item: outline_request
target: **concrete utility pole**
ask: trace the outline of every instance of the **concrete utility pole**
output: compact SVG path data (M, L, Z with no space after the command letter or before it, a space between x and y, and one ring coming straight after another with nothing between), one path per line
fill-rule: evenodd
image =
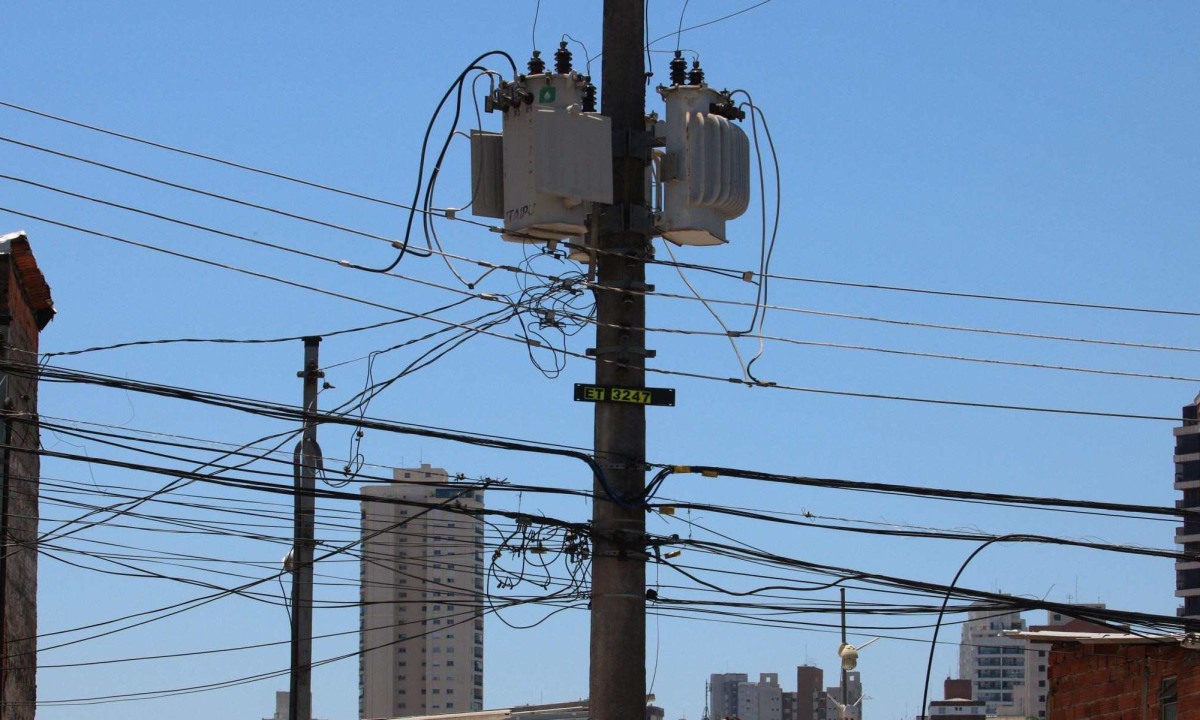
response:
M644 0L605 0L603 10L603 48L601 112L611 119L613 132L613 204L599 208L597 279L597 289L596 384L632 388L645 387L645 261L651 251L652 226L645 196L645 173L651 145L645 127ZM593 720L643 720L646 703L645 670L645 514L638 501L645 488L645 406L634 403L598 402L595 407L595 456L615 494L632 499L629 508L611 500L599 481L595 482L593 525L595 534L592 567L590 656L590 715Z
M312 655L313 561L315 542L314 536L315 500L314 494L317 463L320 456L316 441L317 427L315 416L317 409L318 379L324 375L319 369L318 356L319 337L306 337L304 341L304 369L296 374L303 379L303 401L304 425L303 436L294 453L295 496L294 501L294 542L291 561L292 580L291 593L291 666L289 690L289 720L312 720L311 669Z

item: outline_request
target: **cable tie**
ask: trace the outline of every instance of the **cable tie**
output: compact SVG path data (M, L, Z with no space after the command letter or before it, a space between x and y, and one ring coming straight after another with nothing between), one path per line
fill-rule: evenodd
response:
M701 470L701 475L705 477L715 478L719 476L719 471L712 469Z

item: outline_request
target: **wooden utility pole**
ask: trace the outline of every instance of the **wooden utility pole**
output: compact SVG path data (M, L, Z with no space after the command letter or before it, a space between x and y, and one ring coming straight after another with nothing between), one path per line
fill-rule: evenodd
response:
M289 689L289 720L312 720L311 670L312 656L313 562L314 551L315 481L318 461L316 413L317 409L318 379L324 375L319 369L318 352L321 337L305 337L304 342L304 369L296 374L303 379L303 405L304 423L303 436L294 453L295 496L294 501L294 543L292 552L291 621L291 666Z
M645 195L645 175L651 144L645 127L644 0L605 0L603 10L603 48L601 112L611 119L613 132L613 205L598 207L597 276L596 385L632 388L645 387L645 260L649 257L652 228ZM645 516L640 499L645 487L645 408L642 404L601 402L595 405L595 456L607 479L608 489L597 477L594 497L590 656L590 716L592 720L643 720L646 701L645 670Z

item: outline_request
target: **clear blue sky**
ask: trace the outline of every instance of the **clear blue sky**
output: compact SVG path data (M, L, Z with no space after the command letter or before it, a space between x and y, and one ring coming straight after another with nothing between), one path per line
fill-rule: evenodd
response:
M1200 221L1200 11L1194 3L773 3L682 35L681 46L700 53L710 84L749 89L771 123L782 175L782 215L773 271L799 277L1193 311ZM263 2L4 3L0 100L404 204L412 194L422 131L445 88L474 56L495 48L528 59L535 3L410 2L303 5ZM651 382L678 388L679 406L649 411L649 458L655 462L733 466L796 474L1163 505L1173 503L1171 422L1033 413L828 395L658 375ZM159 337L265 338L322 332L396 318L395 312L271 283L0 211L0 231L27 230L60 312L42 336L45 352ZM1200 377L1195 353L931 329L793 312L799 310L1159 346L1200 348L1198 319L927 296L776 280L766 334L794 340L1184 378ZM755 374L781 385L862 393L1173 417L1200 389L1198 381L1116 376L769 342ZM278 605L231 597L145 627L42 652L38 691L45 702L218 683L287 667L283 645L178 659L66 667L53 666L284 641L288 619ZM574 357L553 381L535 370L521 344L481 335L377 397L369 414L404 422L581 446L591 443L591 407L571 402L571 383L589 381L593 366ZM90 530L56 544L41 561L41 630L59 631L199 596L205 589L171 581L110 575L62 563L121 570L84 553L165 550L226 560L203 568L136 564L225 586L268 574L286 551L282 544L164 532L163 524L146 519ZM0 206L420 313L462 297L421 281L462 288L441 261L411 257L397 269L410 280L372 276L9 181L0 179ZM1171 548L1173 524L764 486L748 481L683 476L669 480L663 495L708 503L908 526L1026 532ZM403 211L233 170L0 107L0 135L392 238L403 232ZM661 618L648 629L656 695L670 718L699 718L709 672L778 672L790 691L798 663L835 667L835 615L799 616L829 628L766 629L698 619ZM392 259L387 244L142 181L0 141L0 173L339 259L378 265ZM992 545L968 568L963 585L1173 615L1171 561L1061 547ZM62 366L293 404L299 400L300 343L278 345L161 345L55 359ZM974 543L882 538L692 515L695 526L652 519L652 531L710 537L701 526L786 556L947 583ZM525 631L487 620L486 706L573 699L587 694L587 612L569 610ZM72 385L44 385L40 412L54 423L92 422L237 444L286 429L285 424L176 401ZM383 467L431 463L455 472L547 486L590 487L586 469L572 462L368 432L361 447L367 462ZM42 719L265 717L286 677L139 702L43 707ZM891 635L865 651L860 665L873 719L916 713L930 629L860 631L858 638ZM101 466L46 460L45 526L76 516L101 490L146 493L166 480ZM366 355L439 328L419 321L325 341L321 358L329 369L322 407L344 403L367 379ZM718 336L652 334L653 367L728 378L742 374L727 342ZM565 32L600 52L600 2L542 2L535 42L548 55ZM729 246L676 250L679 260L742 269L758 266L758 205L731 226ZM316 670L314 712L332 720L356 718L357 663L352 657ZM446 252L500 264L520 263L523 250L476 226L440 224ZM696 301L651 298L649 326L720 332L711 315ZM355 652L356 608L320 610L317 633L349 633L317 643L318 659ZM489 504L578 520L591 516L586 502L493 492ZM468 194L466 146L457 140L444 167L434 206L462 206ZM689 278L706 298L753 302L749 284L698 274ZM132 457L97 443L44 431L46 448L106 457ZM351 561L321 570L347 584L322 587L321 598L353 604L357 567ZM676 30L682 2L653 0L648 19L652 39ZM324 503L327 540L352 538L355 507ZM691 0L684 21L690 27L754 3ZM428 346L418 345L379 357L375 379L392 376ZM351 431L332 427L320 435L328 458L346 458ZM212 522L218 510L155 505L146 512ZM673 269L650 268L659 291L689 295ZM665 569L655 578L664 597L701 596L670 587L691 584ZM282 500L193 485L191 494L275 503ZM478 286L483 292L514 293L515 277L499 271ZM477 299L444 315L458 323L496 307ZM938 651L933 686L957 663L955 645ZM748 307L719 305L727 324L745 325ZM287 535L276 506L263 506L269 532ZM857 617L853 625L910 625L906 618ZM527 608L504 618L528 625L546 612ZM567 342L579 354L593 343L588 329ZM654 83L665 80L667 54L654 54ZM716 568L718 561L686 550L681 560Z

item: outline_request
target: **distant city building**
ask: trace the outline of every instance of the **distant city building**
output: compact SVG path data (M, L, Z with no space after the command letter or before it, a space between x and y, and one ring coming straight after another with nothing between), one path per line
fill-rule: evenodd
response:
M262 720L290 720L290 691L277 691L275 694L275 705L276 707L274 715Z
M863 688L860 671L848 671L846 675L846 690L845 694L848 701L843 698L841 685L828 687L826 691L824 720L862 720L863 706L862 708ZM837 675L840 682L840 669Z
M821 668L807 665L797 667L797 680L795 720L821 720L825 717L826 697L824 690L823 672Z
M783 701L777 673L761 673L757 682L749 681L746 673L711 674L709 685L709 711L711 720L721 720L725 718L738 718L738 720L783 720Z
M1176 502L1178 507L1200 512L1200 395L1196 400L1182 409L1183 422L1181 426L1174 429L1175 441L1174 459L1175 467L1175 489L1181 492L1182 498ZM1183 603L1177 612L1179 616L1200 618L1200 562L1176 560L1175 564L1176 576L1176 595ZM1200 552L1200 517L1186 517L1176 532L1175 541L1186 552Z
M782 720L782 693L777 673L760 673L758 682L740 682L738 688L738 711L735 715L741 720Z
M393 484L364 488L362 512L359 716L362 720L483 710L483 523L478 517L440 508L483 509L483 490L477 486L451 481L446 471L423 464L420 468L396 469Z
M709 684L709 715L712 720L721 720L727 717L736 717L739 708L738 697L739 685L748 681L748 675L744 673L726 673L722 674L711 674Z
M956 695L984 702L987 715L997 717L1046 718L1047 714L1049 646L1012 634L1033 630L1103 631L1107 628L1057 612L1047 612L1045 625L1028 627L1018 611L1002 612L983 608L969 611L968 622L962 627L963 639L960 648L960 679L946 682L970 682L970 692L964 692L962 687L954 685ZM1075 605L1080 608L1104 609L1104 603Z
M986 704L981 700L974 700L971 696L971 681L964 679L953 679L947 678L944 683L943 700L934 701L930 703L928 716L918 716L918 720L981 720L986 717Z
M709 706L706 710L705 720L723 720L728 718L744 720L861 720L863 689L860 672L852 671L847 673L847 694L851 703L844 711L839 707L842 691L840 686L823 688L824 673L820 668L806 665L797 667L797 691L783 692L776 673L761 673L757 682L749 680L746 673L711 674L708 685Z
M290 720L290 712L289 708L290 700L290 695L289 691L277 691L275 694L275 711L274 715L268 718L263 718L263 720Z
M1027 671L1035 657L1026 657L1031 652L1026 641L1004 635L1003 631L1025 631L1026 625L1019 612L980 608L969 610L968 620L962 627L959 664L959 677L971 681L972 698L985 702L987 715L1006 717L1046 717L1044 700L1039 705L1031 695L1027 680Z
M550 704L528 705L480 711L446 713L435 715L409 717L405 720L425 720L435 718L439 720L590 720L590 702L586 699L581 700ZM663 707L647 704L643 720L661 720L666 717Z

